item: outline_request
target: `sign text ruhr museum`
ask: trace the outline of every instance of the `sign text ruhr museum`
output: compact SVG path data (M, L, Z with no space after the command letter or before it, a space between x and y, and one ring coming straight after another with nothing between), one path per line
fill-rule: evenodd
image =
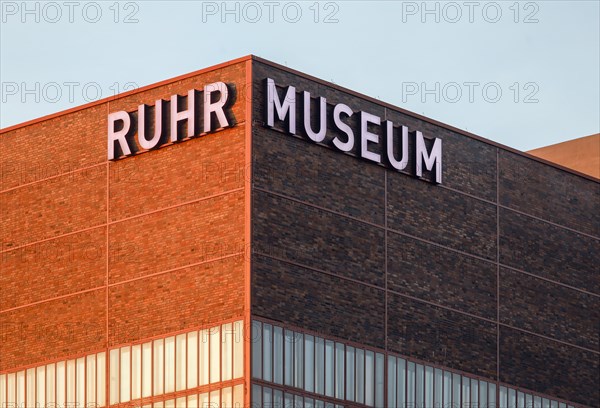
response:
M396 126L389 120L382 121L380 117L364 111L355 112L352 108L342 103L337 104L330 110L325 97L318 97L318 109L312 109L314 101L310 92L304 91L302 95L302 120L304 135L314 143L330 145L338 151L351 154L354 150L357 156L389 167L398 171L408 170L409 154L414 154L414 176L423 177L423 170L435 171L434 182L442 183L442 140L438 138L426 139L420 131L415 131L411 143L414 147L409 152L409 132L406 126ZM274 79L266 78L266 127L274 128L276 119L287 124L285 131L293 135L297 135L297 95L295 86L288 86L284 96L280 98ZM333 121L336 136L325 142L328 129L328 119ZM348 119L357 114L359 118L355 130L348 123ZM313 122L318 122L317 130L313 129ZM376 130L381 130L382 140ZM429 152L426 144L432 145ZM319 118L315 121L314 115Z
M409 155L414 157L413 175L423 177L424 170L433 172L435 183L442 183L442 140L438 138L428 139L418 130L410 134L406 126L395 126L391 120L382 120L379 116L363 111L356 112L346 104L339 103L329 110L326 98L318 96L318 109L311 109L315 102L309 92L303 91L301 116L303 134L312 142L331 146L338 151L354 155L399 171L408 171ZM225 110L231 103L230 91L225 83L217 82L204 86L202 93L194 89L189 90L187 96L172 95L169 101L158 99L152 107L141 103L136 112L117 111L108 115L108 159L113 160L134 154L140 149L149 150L157 148L168 142L174 143L186 139L224 129L232 125ZM300 133L297 128L297 115L296 90L295 86L288 86L283 97L279 96L274 79L266 78L266 126L274 129L276 120L287 124L286 132L295 135ZM336 135L325 143L328 130L328 121L332 121ZM355 128L348 123L353 115L359 116ZM313 122L317 122L317 130L313 129Z

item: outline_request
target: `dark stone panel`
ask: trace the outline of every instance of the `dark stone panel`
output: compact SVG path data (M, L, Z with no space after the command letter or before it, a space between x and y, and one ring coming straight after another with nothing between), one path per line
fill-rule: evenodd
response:
M598 350L599 346L600 298L580 292L515 271L502 268L500 278L500 321L510 325L594 350Z
M496 353L497 343L496 324L473 317L416 301L391 293L388 298L388 350L452 368L483 376L492 379L496 379Z
M384 249L385 241L384 230L370 225L259 191L253 191L253 251L279 258L383 287L385 283L384 272Z
M344 120L354 131L355 140L354 149L347 154L358 156L359 148L360 110L379 116L382 122L387 119L393 121L396 126L404 125L409 128L410 136L409 150L411 153L408 167L404 173L414 175L414 131L420 130L427 139L440 138L443 142L443 185L492 201L496 201L496 147L459 134L400 112L319 83L313 82L258 62L254 62L253 73L254 123L261 127L265 124L265 78L272 78L279 87L280 100L284 95L284 89L289 85L296 86L297 124L297 133L304 136L302 110L303 100L302 91L309 91L312 97L323 97L327 99L328 108L327 135L322 145L328 147L338 155L342 153L330 147L332 138L339 135L343 141L347 137L338 130L330 119L335 104L343 103L349 106L355 113ZM369 144L369 150L381 154L385 159L385 135L383 125L370 127L369 130L379 136L379 144ZM427 180L433 180L433 175L426 171L423 177ZM286 125L276 123L276 128L283 131ZM311 109L317 109L316 99ZM313 129L317 129L317 123L313 123ZM372 165L376 164L360 159ZM396 150L397 157L401 154ZM312 120L316 120L315 114Z
M506 151L501 151L499 159L500 173L500 203L504 205L555 223L589 234L600 237L600 184L590 180Z
M596 293L600 293L599 267L600 263L600 241L506 209L500 209L500 263L519 269L578 288Z
M500 327L500 381L550 395L570 401L597 407L600 401L599 355L553 341L505 327Z
M395 291L487 318L496 320L496 264L469 257L420 241L390 232L388 236L388 288Z
M384 324L385 292L371 287L354 283L340 278L299 267L262 256L254 255L252 266L252 314L279 321L283 323L297 326L335 337L383 349L385 340Z
M384 169L379 166L366 164L360 160L279 132L256 126L253 131L253 186L269 190L380 225L384 224L385 199L384 188Z
M490 201L496 202L496 170L497 148L491 145L463 135L397 111L386 109L386 118L393 121L396 126L404 125L408 127L410 131L420 130L426 138L440 138L443 142L443 185ZM414 168L413 158L411 154L408 169Z
M388 224L389 228L438 243L449 247L492 260L496 260L496 206L422 181L389 171L388 176Z

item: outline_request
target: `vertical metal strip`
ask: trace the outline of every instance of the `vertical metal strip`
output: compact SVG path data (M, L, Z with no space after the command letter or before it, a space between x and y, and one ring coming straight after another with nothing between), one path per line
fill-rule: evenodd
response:
M500 206L499 199L500 201L499 157L499 149L496 147L496 245L497 249L496 254L496 291L497 303L496 326L497 334L496 338L497 342L496 365L496 383L497 391L496 396L497 406L499 406L500 370Z

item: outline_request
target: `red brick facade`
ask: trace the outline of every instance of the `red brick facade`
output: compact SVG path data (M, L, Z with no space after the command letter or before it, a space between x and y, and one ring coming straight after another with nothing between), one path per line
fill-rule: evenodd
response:
M248 312L245 299L247 265L245 261L247 197L245 170L248 155L247 100L245 93L250 60L243 58L80 108L3 130L0 139L0 229L1 233L0 316L0 373L54 360L103 350L117 345L228 320L244 318ZM153 104L156 99L168 99L172 94L186 95L187 91L219 80L233 86L235 101L230 110L236 121L230 128L113 162L107 161L106 140L107 114L121 110L134 112L140 103Z

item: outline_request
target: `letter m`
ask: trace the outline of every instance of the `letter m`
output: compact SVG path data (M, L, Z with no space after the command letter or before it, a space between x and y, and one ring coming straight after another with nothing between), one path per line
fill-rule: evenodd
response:
M416 131L416 177L422 177L423 169L423 162L424 162L426 170L432 171L435 164L435 183L442 184L442 140L438 138L435 138L430 154L428 153L424 138L421 132Z
M280 121L285 121L288 117L288 131L292 134L296 134L296 91L294 86L288 86L283 102L279 98L274 80L270 78L267 78L267 110L267 127L274 127L275 119L275 112Z

